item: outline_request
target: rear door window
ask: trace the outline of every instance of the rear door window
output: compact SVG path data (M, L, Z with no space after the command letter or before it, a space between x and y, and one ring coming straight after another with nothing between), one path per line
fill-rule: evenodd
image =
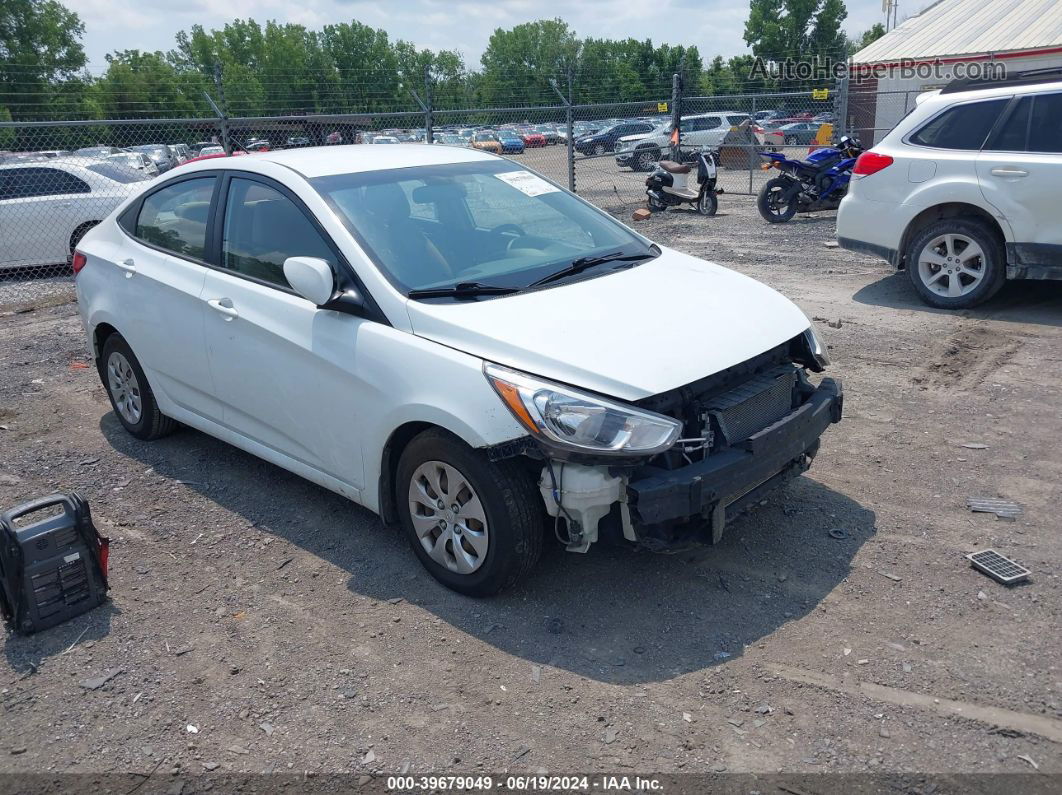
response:
M12 199L64 195L90 192L89 185L74 175L60 169L39 167L8 169L0 173L0 199Z
M178 255L201 260L205 259L207 228L216 177L211 176L186 180L161 188L145 198L136 219L134 235L145 242Z
M957 150L980 150L993 127L1009 101L1009 97L1000 99L969 103L949 108L933 119L911 136L910 141L915 144L930 147Z
M1037 95L1033 99L1028 147L1028 151L1042 153L1057 153L1062 152L1062 93Z

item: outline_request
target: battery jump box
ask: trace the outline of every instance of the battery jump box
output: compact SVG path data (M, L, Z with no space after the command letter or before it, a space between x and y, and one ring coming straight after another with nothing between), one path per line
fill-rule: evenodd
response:
M58 494L31 501L0 514L0 612L15 632L30 634L49 628L96 607L106 600L109 541L98 533L92 522L88 502L76 493L66 495ZM41 518L26 517L34 513L42 513Z

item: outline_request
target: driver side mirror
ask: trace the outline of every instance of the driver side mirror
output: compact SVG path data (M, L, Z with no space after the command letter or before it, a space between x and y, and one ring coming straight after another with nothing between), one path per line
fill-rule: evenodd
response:
M335 293L335 279L332 269L325 260L314 257L294 256L284 260L283 269L285 277L295 292L318 307L327 303Z

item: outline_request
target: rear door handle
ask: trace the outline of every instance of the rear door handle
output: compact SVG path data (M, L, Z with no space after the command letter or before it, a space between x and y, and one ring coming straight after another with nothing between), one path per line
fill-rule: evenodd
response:
M126 278L131 278L136 271L134 259L128 258L115 264L115 265L126 272Z
M209 299L207 302L209 306L225 317L226 323L238 317L239 313L232 304L231 299L225 298L219 299Z
M1028 176L1029 172L1025 170L1016 168L1010 168L999 167L991 169L990 173L995 176L1004 177L1009 177L1018 178Z

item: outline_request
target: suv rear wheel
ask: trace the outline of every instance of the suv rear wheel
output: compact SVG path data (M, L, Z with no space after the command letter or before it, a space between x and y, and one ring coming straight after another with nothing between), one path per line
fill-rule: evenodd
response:
M906 269L912 283L924 302L937 308L958 309L972 307L989 299L1001 288L1005 280L1005 261L1003 248L998 238L986 224L974 218L953 218L939 221L926 227L913 236L906 251Z

